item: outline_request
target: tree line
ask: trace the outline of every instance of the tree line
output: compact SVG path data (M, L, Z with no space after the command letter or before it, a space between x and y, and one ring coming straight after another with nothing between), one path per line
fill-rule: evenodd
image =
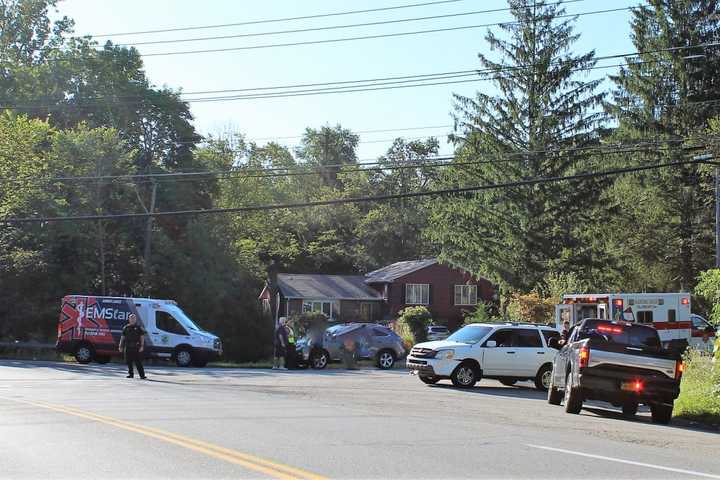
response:
M0 225L0 338L51 339L62 295L74 293L174 298L204 327L222 336L230 359L257 359L269 353L273 325L264 317L257 299L270 263L286 271L338 274L364 272L401 260L434 256L496 282L505 301L518 293L546 295L563 289L664 291L693 290L700 274L714 266L714 170L709 165L691 164L633 174L509 187L446 197L401 197L407 193L517 182L540 177L559 177L618 168L677 162L716 150L720 111L720 59L718 48L718 0L647 0L631 13L632 42L638 53L611 75L603 75L595 51L577 52L575 20L554 2L509 0L516 21L488 31L478 71L495 89L448 99L455 121L452 157L443 168L432 164L440 149L438 139L408 141L399 137L371 170L357 163L358 135L338 124L306 129L297 148L247 141L241 132L203 138L195 129L190 108L177 91L151 84L137 50L74 36L72 19L51 20L58 0L0 0L0 218L51 217L244 207L398 194L388 201L213 215L12 224ZM221 171L230 173L173 177L150 174Z

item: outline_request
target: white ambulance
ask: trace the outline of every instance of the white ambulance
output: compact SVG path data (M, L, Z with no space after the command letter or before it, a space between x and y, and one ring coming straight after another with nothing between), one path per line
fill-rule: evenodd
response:
M564 295L561 304L556 306L556 326L561 329L564 322L569 321L572 326L588 318L595 318L630 322L652 326L657 330L664 347L681 349L688 345L693 345L694 340L691 307L690 293L606 293L604 294L574 294Z
M218 337L202 329L172 300L118 297L108 297L81 295L68 295L62 299L58 324L56 347L58 351L74 355L77 361L84 364L93 361L100 363L107 363L111 357L119 355L118 347L123 327L127 325L129 316L134 313L147 332L145 343L145 356L172 359L178 366L185 367L191 366L201 367L222 356L222 343Z

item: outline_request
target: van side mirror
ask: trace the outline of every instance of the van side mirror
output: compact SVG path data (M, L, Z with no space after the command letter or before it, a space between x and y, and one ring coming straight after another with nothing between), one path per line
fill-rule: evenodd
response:
M490 348L494 348L497 346L497 342L493 340L490 340L486 342L485 346Z
M548 341L548 346L551 348L560 350L558 349L562 348L560 346L558 337L551 337Z

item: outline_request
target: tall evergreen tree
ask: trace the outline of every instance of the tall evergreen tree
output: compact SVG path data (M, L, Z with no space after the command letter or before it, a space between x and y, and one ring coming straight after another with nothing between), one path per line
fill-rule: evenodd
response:
M614 136L617 141L669 141L672 148L659 149L652 155L635 155L625 163L685 161L694 153L680 148L690 146L684 139L699 135L707 128L709 119L720 113L720 58L718 46L706 46L719 40L720 17L718 13L718 0L648 0L647 4L635 10L631 22L633 42L640 56L630 60L613 79L616 86L609 110L618 122ZM699 271L709 267L712 261L712 181L706 169L692 165L617 180L607 196L610 216L607 231L607 250L617 255L625 288L657 289L690 289Z
M499 92L495 96L479 91L473 99L455 95L456 144L458 161L476 164L460 166L449 171L445 179L448 186L462 186L501 183L537 177L566 175L589 167L588 158L576 150L597 143L596 129L602 118L599 108L604 96L597 91L600 81L579 79L583 70L595 65L594 51L575 56L570 50L579 37L573 30L574 18L560 20L565 11L561 6L540 1L530 6L525 0L510 0L511 12L517 21L501 25L501 35L489 31L485 37L492 51L499 52L500 60L496 61L483 54L479 54L480 63ZM564 269L583 270L591 259L582 248L583 225L587 220L587 205L592 203L596 190L586 183L555 183L480 192L471 197L436 203L428 232L429 236L440 245L444 259L490 277L502 285L528 290L536 286L549 271Z

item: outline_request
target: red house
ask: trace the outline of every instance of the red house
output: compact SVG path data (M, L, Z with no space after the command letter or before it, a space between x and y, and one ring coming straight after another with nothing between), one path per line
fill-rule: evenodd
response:
M436 321L444 321L453 329L461 323L465 312L473 311L479 303L496 301L495 290L491 282L483 278L477 278L462 269L439 263L436 259L399 262L363 275L279 274L270 279L260 295L266 310L277 316L290 316L307 312L323 312L333 321L349 322L356 321L373 322L394 320L400 310L408 306L424 306L428 308Z
M478 303L495 302L495 288L491 282L483 278L474 277L463 269L440 263L435 259L398 262L367 274L365 282L383 295L385 319L395 319L399 311L408 306L425 306L430 310L435 320L444 320L452 328L458 326L462 321L465 312L474 311Z

